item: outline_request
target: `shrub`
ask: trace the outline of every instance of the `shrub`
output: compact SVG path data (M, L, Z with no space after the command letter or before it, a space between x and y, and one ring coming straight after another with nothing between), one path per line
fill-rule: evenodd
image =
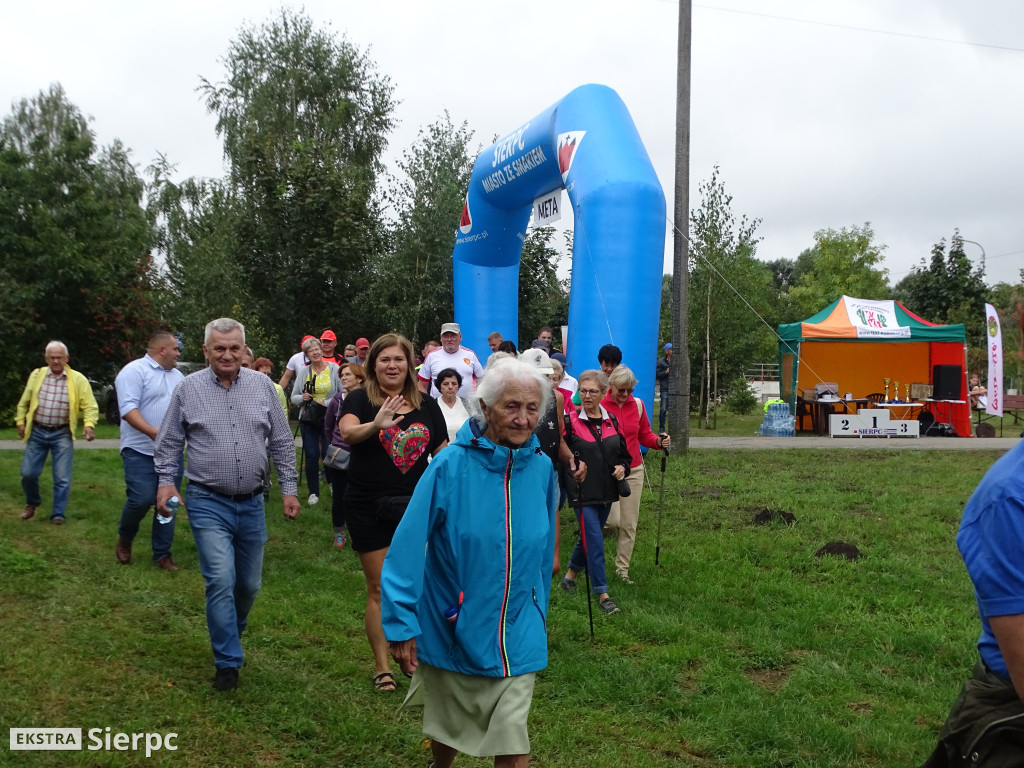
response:
M741 415L748 415L756 408L758 401L756 394L750 388L748 382L741 378L734 381L730 392L725 401L726 406L734 413Z

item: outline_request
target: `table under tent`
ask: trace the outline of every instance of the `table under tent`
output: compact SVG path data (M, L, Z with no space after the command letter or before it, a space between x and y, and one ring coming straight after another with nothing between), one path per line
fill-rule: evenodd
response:
M804 393L825 382L835 382L841 399L849 392L855 399L884 392L886 378L890 379L889 399L904 400L907 384L926 384L932 386L932 396L926 412L936 420L949 423L958 436L971 436L970 410L967 401L965 328L963 324L939 325L921 318L897 302L864 300L843 295L824 309L803 321L779 326L780 395L796 414ZM901 383L899 394L892 389L897 381Z

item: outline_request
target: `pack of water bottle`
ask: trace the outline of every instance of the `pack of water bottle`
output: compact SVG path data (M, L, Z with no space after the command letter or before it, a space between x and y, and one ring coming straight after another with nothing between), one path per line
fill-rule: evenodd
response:
M795 417L791 414L789 404L785 402L773 402L768 404L759 432L760 436L777 437L795 437Z

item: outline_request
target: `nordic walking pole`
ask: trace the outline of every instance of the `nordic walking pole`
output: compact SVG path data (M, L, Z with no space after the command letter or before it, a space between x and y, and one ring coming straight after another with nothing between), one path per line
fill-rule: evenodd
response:
M663 448L663 454L661 460L661 476L659 494L657 531L656 536L656 554L655 565L659 566L660 548L660 539L662 515L664 499L666 466L667 458L669 452L668 448Z
M592 607L592 601L587 544L583 514L583 506L582 499L581 484L577 481L577 498L576 502L577 514L577 518L582 544L585 562L587 563L585 567L585 577L588 607L588 612L591 638L594 639L594 629ZM578 451L574 453L577 466L579 466L580 457Z

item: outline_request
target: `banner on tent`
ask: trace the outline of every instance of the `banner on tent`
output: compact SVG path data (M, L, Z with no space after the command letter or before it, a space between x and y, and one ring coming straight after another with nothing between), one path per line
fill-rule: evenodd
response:
M991 304L985 303L986 318L988 371L986 413L1001 418L1003 414L1003 395L1002 390L1003 368L1003 354L1001 334L1001 328L997 312Z
M911 331L909 327L899 325L893 301L878 301L858 299L847 297L845 304L849 320L856 330L857 338L911 338Z

